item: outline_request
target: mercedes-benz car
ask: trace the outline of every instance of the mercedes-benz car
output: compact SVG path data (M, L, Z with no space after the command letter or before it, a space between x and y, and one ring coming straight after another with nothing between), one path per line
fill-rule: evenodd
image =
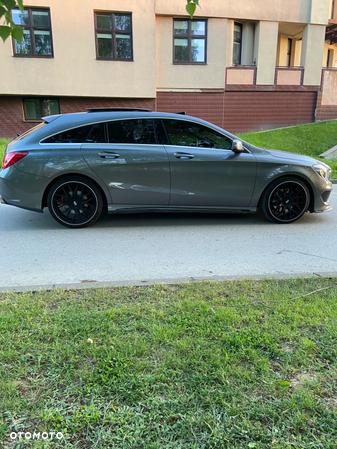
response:
M0 197L2 203L40 212L46 207L57 222L71 228L79 228L93 224L105 208L109 213L162 211L254 213L259 209L268 220L277 223L291 223L303 216L305 212L321 212L330 210L329 196L332 190L331 169L326 164L305 156L292 153L259 148L206 121L182 114L163 113L140 110L90 110L82 113L64 114L44 118L43 122L7 145L0 174Z

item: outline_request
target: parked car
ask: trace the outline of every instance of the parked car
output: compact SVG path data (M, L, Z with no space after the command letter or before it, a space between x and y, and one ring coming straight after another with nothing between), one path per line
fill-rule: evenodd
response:
M319 212L330 210L329 196L332 190L331 170L326 164L302 155L258 148L208 122L182 114L162 113L139 110L89 110L89 112L51 116L44 118L43 122L7 145L0 175L0 194L2 203L40 212L46 207L57 222L72 229L92 225L99 217L105 207L109 213L159 211L255 213L258 207L267 219L276 223L290 223L300 218L306 211Z

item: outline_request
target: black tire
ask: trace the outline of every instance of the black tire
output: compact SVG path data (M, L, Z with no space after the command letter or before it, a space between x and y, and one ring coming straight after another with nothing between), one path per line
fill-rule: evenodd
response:
M80 228L91 225L98 219L101 214L103 206L103 200L101 192L94 182L80 176L68 176L60 179L52 185L49 191L47 201L48 208L53 218L59 223L70 228Z
M262 213L268 220L277 223L291 223L301 218L308 208L310 201L310 194L308 188L304 182L298 178L289 176L274 181L264 191L260 199L259 206Z

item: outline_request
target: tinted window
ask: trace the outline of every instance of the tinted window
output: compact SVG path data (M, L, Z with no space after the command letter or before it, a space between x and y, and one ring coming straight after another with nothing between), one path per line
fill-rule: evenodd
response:
M124 120L109 122L108 127L109 143L144 144L156 144L156 140L155 133L154 124L153 120L139 119L132 120Z
M231 149L231 143L230 139L216 131L202 125L187 121L181 120L163 120L169 140L171 145L182 146L198 147L220 149Z
M43 143L106 143L105 134L105 129L103 123L98 123L100 124L88 125L68 130L50 137L44 140Z

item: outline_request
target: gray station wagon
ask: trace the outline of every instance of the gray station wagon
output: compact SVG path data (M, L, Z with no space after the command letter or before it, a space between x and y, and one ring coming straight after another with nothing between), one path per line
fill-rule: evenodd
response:
M23 134L7 145L0 175L0 198L2 203L40 212L47 206L53 218L63 225L72 228L88 226L96 221L105 207L109 213L161 211L253 213L259 208L267 219L277 223L291 223L298 219L306 212L320 212L330 210L329 197L332 189L330 168L325 164L308 157L291 153L257 148L214 125L199 119L181 114L162 113L139 110L90 110L86 113L65 114L47 117L38 126Z

